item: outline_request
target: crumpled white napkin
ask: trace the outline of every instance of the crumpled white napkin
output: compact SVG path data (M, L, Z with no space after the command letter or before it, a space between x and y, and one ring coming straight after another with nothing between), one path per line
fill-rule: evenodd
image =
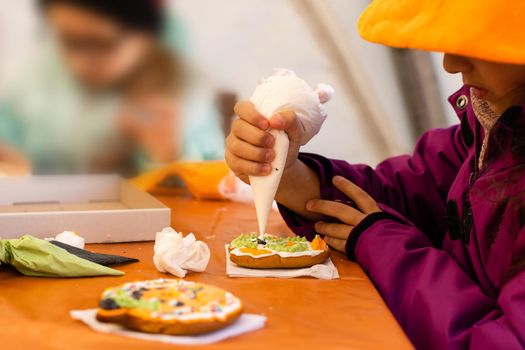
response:
M234 202L245 203L253 203L253 196L252 191L250 185L245 183L237 177L234 173L230 171L227 175L223 177L218 186L218 190L223 197L229 200Z
M157 269L161 272L167 272L181 278L185 277L188 271L203 272L207 267L210 257L210 250L206 243L197 240L192 232L185 237L180 233L171 228L166 228L156 234L153 262Z
M262 277L285 278L292 278L309 276L325 280L339 279L339 275L338 271L331 259L327 259L323 264L318 264L308 268L290 269L252 269L241 267L232 262L229 257L228 245L226 245L226 271L228 276L233 277Z
M50 241L52 240L60 242L80 249L84 249L85 245L85 239L77 234L76 232L70 231L65 231L52 238L46 238L44 239Z
M137 339L167 343L171 344L194 345L198 345L215 343L225 339L260 329L264 327L266 320L266 316L251 314L244 314L233 324L223 329L213 332L201 335L183 336L178 336L158 334L150 334L129 330L117 324L103 323L96 320L96 309L90 309L86 310L73 310L69 313L73 319L81 321L92 329L98 332L118 335Z
M252 204L254 200L251 186L245 183L241 180L232 172L230 172L221 180L218 186L218 190L223 197L233 202L246 203ZM272 205L272 208L277 211L279 210L276 202L274 201Z

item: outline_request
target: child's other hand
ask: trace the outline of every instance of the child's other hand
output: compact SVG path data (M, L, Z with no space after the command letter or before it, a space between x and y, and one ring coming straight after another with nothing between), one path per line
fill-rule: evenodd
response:
M145 150L151 160L158 163L165 163L173 161L179 157L182 143L180 135L179 118L180 114L179 107L172 96L151 95L147 96L137 97L127 102L118 118L118 123L120 130L134 142Z
M28 159L24 155L12 148L4 144L0 143L0 176L20 176L27 175L31 173L31 165Z
M324 236L325 241L334 249L345 253L345 248L346 242L351 232L367 215L381 211L374 199L359 187L350 181L337 175L333 180L334 185L356 203L358 209L339 202L316 199L317 200L310 200L307 204L307 210L330 217L338 219L341 223L329 223L322 221L316 222L315 227L316 231Z
M269 120L259 113L250 101L241 101L235 107L235 113L240 117L233 123L230 135L227 137L225 157L229 166L238 177L248 184L248 176L255 176L266 175L271 172L271 163L275 157L275 153L273 149L275 141L274 137L269 133L269 129L284 130L288 135L290 143L286 165L286 169L296 161L300 146L300 142L302 135L302 130L294 111L283 111L276 114Z

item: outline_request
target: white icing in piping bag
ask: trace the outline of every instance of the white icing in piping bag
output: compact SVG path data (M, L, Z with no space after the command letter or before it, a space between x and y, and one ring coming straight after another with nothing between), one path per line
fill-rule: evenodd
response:
M289 144L289 140L287 135L284 131L276 130L272 130L271 133L275 138L275 144L274 148L276 152L276 156L272 164L272 173L266 176L250 176L250 182L252 189L257 216L259 227L259 238L263 240L272 206L282 175L286 161Z
M334 89L329 85L321 84L314 90L303 80L297 77L294 72L284 69L275 69L272 75L262 81L255 90L250 100L261 114L269 119L279 111L294 110L304 130L301 146L305 144L318 133L327 116L322 104L326 103L333 97ZM252 189L259 227L259 236L261 240L266 232L266 228L274 199L283 173L289 146L289 140L287 135L284 131L276 130L270 130L271 134L275 137L275 144L274 148L276 156L272 164L272 172L266 176L250 176L250 182Z

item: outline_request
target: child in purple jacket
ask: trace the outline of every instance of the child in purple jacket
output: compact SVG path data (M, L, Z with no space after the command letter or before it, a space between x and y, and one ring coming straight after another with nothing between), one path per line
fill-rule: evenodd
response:
M390 45L445 52L444 67L448 73L462 73L464 86L448 99L459 119L459 124L449 128L430 130L418 141L413 154L389 158L374 168L364 165L351 165L341 160L330 160L318 155L298 153L302 131L293 111L282 111L269 120L260 115L249 102L240 102L235 109L239 116L227 141L226 157L229 165L240 178L247 181L247 175L264 175L270 172L269 162L273 159L271 128L285 130L291 141L286 168L276 197L285 220L297 234L312 238L316 232L322 234L332 248L344 252L363 267L378 289L389 307L416 347L423 349L525 349L525 33L521 19L525 11L525 2L507 0L497 1L374 0L360 19L360 32L366 39Z

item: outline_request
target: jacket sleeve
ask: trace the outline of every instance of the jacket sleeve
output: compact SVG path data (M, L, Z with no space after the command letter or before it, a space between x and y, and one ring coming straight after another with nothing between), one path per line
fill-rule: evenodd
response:
M524 349L525 342L525 272L517 273L503 285L496 300L488 297L467 275L447 253L434 247L423 233L393 210L383 207L384 212L370 215L352 231L353 240L347 243L347 253L354 256L375 284L388 306L417 348L426 349ZM518 239L524 240L525 232L521 232Z
M467 148L463 140L460 124L446 129L434 129L424 134L417 143L411 157L407 155L389 158L378 165L375 169L365 165L351 165L344 161L338 160L330 160L317 155L302 153L298 158L318 174L320 181L321 198L329 200L341 201L348 204L352 204L346 196L332 185L331 180L336 175L342 176L350 180L370 194L376 201L393 208L408 219L429 236L434 244L439 245L445 232L446 204L447 194L459 170L467 156ZM298 234L311 238L314 233L312 224L297 216L286 208L281 206L281 213L292 229Z

